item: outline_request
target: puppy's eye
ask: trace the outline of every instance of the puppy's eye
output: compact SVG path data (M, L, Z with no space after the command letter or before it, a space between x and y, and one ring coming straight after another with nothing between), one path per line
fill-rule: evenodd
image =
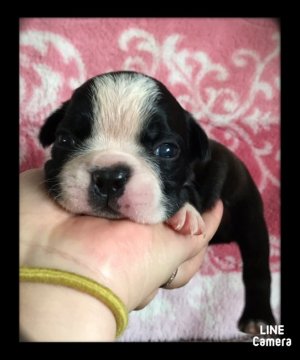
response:
M179 151L179 149L177 145L170 143L164 143L159 146L154 150L154 154L162 158L170 158L168 159L174 158L178 155Z
M56 139L56 143L61 146L68 147L70 147L74 145L75 143L75 141L73 137L69 134L65 133L62 133L58 135Z

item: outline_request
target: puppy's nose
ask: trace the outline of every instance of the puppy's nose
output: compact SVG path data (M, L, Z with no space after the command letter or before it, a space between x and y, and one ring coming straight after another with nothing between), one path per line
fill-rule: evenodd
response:
M102 197L108 198L120 196L124 191L125 185L129 178L130 174L130 169L125 166L118 166L114 167L109 167L100 169L93 171L91 175L92 177L92 182L94 186L96 193Z

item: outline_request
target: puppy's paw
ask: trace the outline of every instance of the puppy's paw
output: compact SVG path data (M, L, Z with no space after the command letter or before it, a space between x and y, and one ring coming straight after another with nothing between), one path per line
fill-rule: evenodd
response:
M200 235L204 233L205 229L205 225L203 220L201 216L197 210L193 206L188 203L186 203L175 215L165 222L170 226L176 231L184 235Z
M250 320L247 322L239 324L239 330L243 332L252 335L259 335L260 333L260 329L261 325L264 329L266 324L260 321Z
M259 317L248 318L244 316L239 320L238 326L239 330L245 333L252 335L260 335L262 331L265 332L267 324L268 325L275 325L276 323L272 314L269 315L264 317L259 318Z

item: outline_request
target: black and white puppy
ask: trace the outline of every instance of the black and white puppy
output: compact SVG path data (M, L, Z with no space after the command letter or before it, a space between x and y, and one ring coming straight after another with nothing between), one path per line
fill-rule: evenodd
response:
M128 218L136 222L149 224L166 221L178 213L180 218L189 214L191 230L196 229L201 213L211 208L218 199L222 199L224 206L224 215L220 226L211 243L236 241L239 245L243 261L243 278L245 286L245 307L239 322L239 328L244 332L257 333L261 324L275 324L270 303L269 241L261 197L254 182L244 164L228 149L219 143L210 139L189 113L185 111L162 83L148 76L134 72L120 71L94 77L75 90L70 100L66 102L47 119L40 133L40 141L45 148L53 143L51 155L45 166L46 181L50 194L65 208L72 212L115 219Z

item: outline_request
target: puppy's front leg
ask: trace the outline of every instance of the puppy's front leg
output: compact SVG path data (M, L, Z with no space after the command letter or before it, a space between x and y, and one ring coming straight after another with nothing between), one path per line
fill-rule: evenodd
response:
M203 220L201 216L197 210L189 203L185 203L185 205L174 215L169 219L165 222L169 225L176 231L184 235L200 235L204 233L205 229L205 225Z

